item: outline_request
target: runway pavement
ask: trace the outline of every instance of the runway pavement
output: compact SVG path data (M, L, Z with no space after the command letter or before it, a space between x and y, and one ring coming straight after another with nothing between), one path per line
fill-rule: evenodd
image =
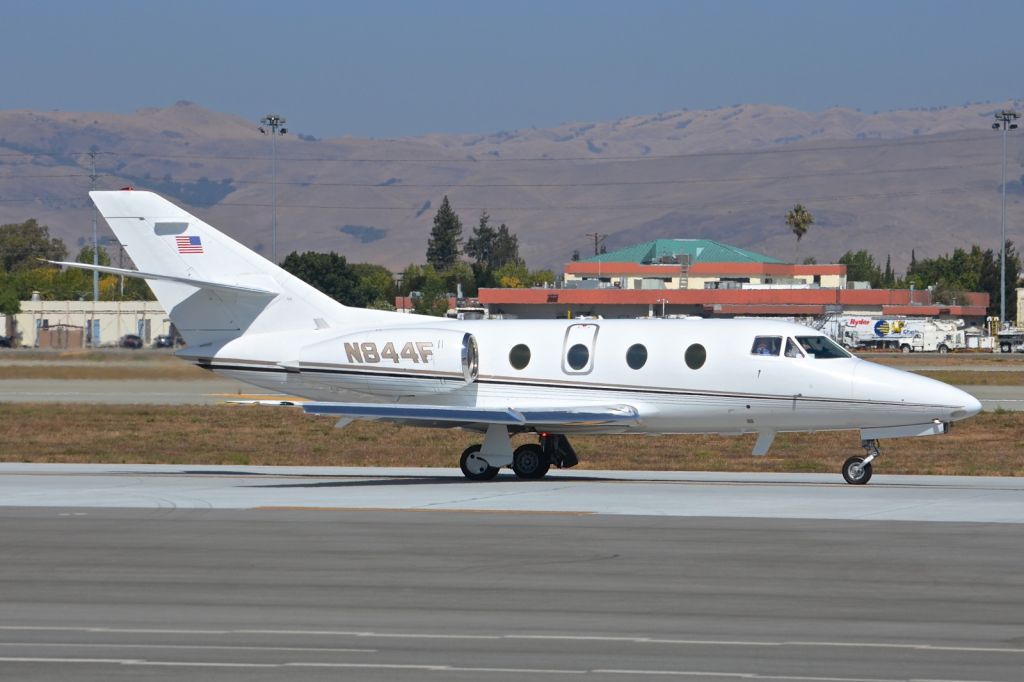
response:
M0 479L0 678L23 680L520 680L576 678L618 680L919 680L1018 681L1024 668L1024 480L878 476L866 487L838 484L838 476L616 472L560 472L543 481L466 482L453 470L2 464Z
M273 467L216 466L39 464L0 463L0 507L64 506L81 508L294 509L457 511L725 517L999 523L1024 524L1024 478L875 475L868 486L849 486L836 474L771 474L695 472L554 471L541 481L522 481L506 470L492 483L468 483L457 469L415 468Z
M1024 593L1020 579L1024 553L1020 525L458 512L448 513L54 508L0 509L0 669L4 680L524 680L577 678L607 680L934 680L1017 681L1024 669Z
M1024 675L1024 479L909 477L877 474L868 486L846 486L837 475L554 471L545 481L517 481L508 473L488 484L468 484L456 470L20 464L0 464L0 680L534 680L574 678L609 680L764 680L878 682L897 680L1020 682ZM252 389L231 381L32 381L0 380L0 400L105 403L211 404ZM967 387L986 408L1024 409L1024 387Z

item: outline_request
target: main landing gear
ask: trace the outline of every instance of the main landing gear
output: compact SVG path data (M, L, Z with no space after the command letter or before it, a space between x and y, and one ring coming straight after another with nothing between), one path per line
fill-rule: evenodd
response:
M861 485L865 484L872 478L872 467L871 462L880 455L880 451L878 441L874 439L869 440L862 440L861 444L867 454L865 457L853 456L847 459L844 463L842 469L842 474L846 482L850 484Z
M467 479L474 481L492 480L503 467L510 466L518 478L526 480L536 480L544 477L552 466L559 468L568 468L578 464L578 457L564 435L541 433L537 444L523 444L513 451L506 427L499 425L489 425L483 444L472 445L463 452L460 458L460 468Z

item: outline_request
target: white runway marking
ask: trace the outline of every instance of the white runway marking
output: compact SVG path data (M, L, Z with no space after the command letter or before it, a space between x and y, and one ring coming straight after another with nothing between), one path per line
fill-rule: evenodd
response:
M391 639L486 640L521 640L603 642L614 642L655 645L711 647L749 647L854 648L858 649L871 648L924 651L973 653L1024 654L1024 648L977 647L919 643L880 642L761 640L717 640L591 635L551 634L529 635L506 633L481 634L467 633L433 633L399 632L389 633L369 631L321 630L240 629L208 630L124 628L97 627L0 625L0 631L53 631L93 633L141 634L224 635L261 635L315 637L339 637ZM308 650L303 648L275 647L226 647L175 645L151 645L157 648L164 646L171 648L241 648L296 650ZM341 651L365 653L376 652L376 649L327 649L311 647L308 651ZM136 645L109 644L111 647Z
M301 667L308 668L399 670L432 673L469 673L492 674L638 676L675 677L704 677L726 679L765 680L776 680L794 682L993 682L988 680L950 680L946 679L803 676L717 671L655 670L633 669L564 669L489 667L469 667L442 665L417 664L305 662L265 663L178 661L154 661L142 659L88 658L0 657L0 662L15 663L104 664L108 665L207 668L253 668L264 669Z
M295 652L338 653L377 653L379 649L353 648L266 646L262 645L254 646L226 645L194 645L123 643L80 643L58 642L0 642L0 647L42 647L55 648L68 647L72 648L147 649L231 651L272 651Z

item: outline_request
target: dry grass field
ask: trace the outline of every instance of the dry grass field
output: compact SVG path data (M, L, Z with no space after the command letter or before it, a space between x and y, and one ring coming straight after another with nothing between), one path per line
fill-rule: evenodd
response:
M0 404L0 460L24 462L69 462L343 466L407 466L454 467L463 448L481 439L478 435L456 430L438 430L359 422L340 430L333 428L333 420L306 416L297 409L247 405L200 407ZM862 453L855 432L779 435L768 457L751 457L753 437L691 436L609 436L572 438L584 469L683 470L778 472L836 472L845 457ZM985 413L957 425L948 436L887 440L876 470L884 473L1024 476L1024 412Z

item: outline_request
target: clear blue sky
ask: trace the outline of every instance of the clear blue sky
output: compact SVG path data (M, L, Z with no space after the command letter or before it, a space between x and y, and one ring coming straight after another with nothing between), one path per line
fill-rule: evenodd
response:
M567 0L314 2L305 0L236 2L72 1L30 2L0 0L1 44L0 107L124 112L188 99L206 107L255 119L269 112L283 113L294 131L324 137L345 135L389 137L436 132L485 132L749 102L782 104L814 112L836 104L868 111L1021 98L1024 63L1024 2L876 1L643 1Z

